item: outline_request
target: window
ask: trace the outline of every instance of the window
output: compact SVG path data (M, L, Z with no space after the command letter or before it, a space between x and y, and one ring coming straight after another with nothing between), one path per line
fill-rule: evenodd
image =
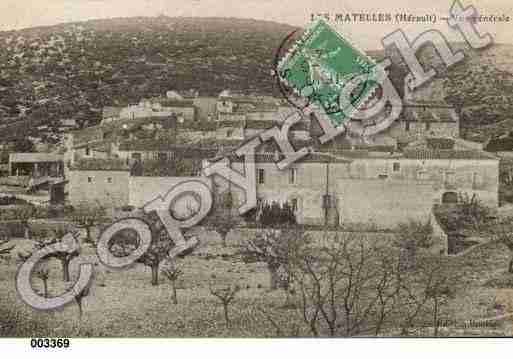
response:
M427 173L428 172L424 170L420 170L418 171L417 172L417 179L420 180L427 180L428 178Z
M473 188L476 188L480 186L481 184L481 177L479 173L475 172L472 175L472 184Z
M293 198L291 201L291 204L293 212L297 212L298 208L298 200L297 198Z
M451 187L455 186L455 173L453 172L446 172L445 175L445 185L449 187Z
M442 195L442 203L458 203L458 197L457 193L453 192L447 192Z
M92 177L88 177L88 179L87 177L88 183L92 183Z
M406 120L405 125L405 131L409 131L410 129L410 121L408 120Z
M388 177L388 175L386 174L379 174L378 177L380 179L387 179Z
M161 161L166 161L167 159L167 153L163 152L159 152L157 156L158 160Z
M296 184L297 178L297 169L295 168L290 168L289 173L289 184Z
M107 180L108 183L112 183L112 177L108 177Z
M396 172L400 171L400 163L398 162L394 162L393 165L393 171Z
M234 130L227 130L226 137L232 137L233 131Z
M264 184L265 182L265 174L264 169L258 169L258 183L260 184Z
M90 149L91 148L87 147L85 149L85 154L86 156L90 156Z
M431 123L430 121L426 121L425 126L426 131L429 131L431 127Z
M328 194L324 194L322 198L323 207L324 209L328 209L331 208L332 200L331 201L331 196Z

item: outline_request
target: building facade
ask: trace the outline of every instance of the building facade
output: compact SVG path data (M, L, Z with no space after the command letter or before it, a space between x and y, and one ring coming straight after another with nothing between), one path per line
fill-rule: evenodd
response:
M95 203L107 208L117 208L127 205L129 201L129 167L118 161L106 160L82 160L77 162L69 169L69 176L68 191L69 195L68 199L71 205L77 205L81 203Z
M390 153L362 151L344 151L336 155L318 154L310 155L294 164L286 170L279 170L275 163L277 157L273 154L257 155L256 168L257 198L261 201L289 202L295 210L298 223L313 224L375 223L379 227L388 228L410 219L427 221L435 204L459 202L464 196L475 196L484 204L492 208L498 207L499 160L481 151L473 150L411 150L404 153ZM245 201L244 192L235 186L229 186L224 179L216 178L217 187L223 190L229 187L237 207ZM241 172L245 171L242 162L233 162L233 168Z

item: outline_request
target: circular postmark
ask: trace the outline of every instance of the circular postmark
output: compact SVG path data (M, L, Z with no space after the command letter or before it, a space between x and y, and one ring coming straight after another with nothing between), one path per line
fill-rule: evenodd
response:
M278 89L286 101L292 106L302 111L306 108L311 104L309 98L303 98L297 95L292 87L286 85L286 84L283 80L283 78L280 74L278 69L280 60L285 54L284 52L287 48L287 44L290 44L292 41L297 40L296 36L302 32L301 29L298 28L287 35L281 42L275 53L273 64L273 75L275 79Z
M390 96L391 89L385 69L388 65L376 62L362 51L352 45L333 29L325 24L316 23L305 31L297 29L288 34L283 40L275 53L274 64L274 76L279 91L289 104L303 112L318 112L336 128L343 126L354 135L365 137L386 129L393 120L390 112L397 118L397 111L393 112L385 104L393 105L397 102L394 96Z
M372 77L373 69L366 64L355 63L355 67L360 70L353 73L342 73L325 66L328 57L332 56L333 52L337 53L340 49L303 49L305 32L297 29L288 34L281 42L275 53L273 73L277 87L284 98L289 104L302 112L310 107L321 109L332 121L337 126L350 121L351 110L356 107L365 106L371 102L378 92L372 89L377 86ZM344 88L349 84L353 84L356 79L362 79L366 74L366 78L362 81L349 92L348 100L352 106L342 106L346 103L340 96L345 95ZM341 60L357 62L348 56ZM294 63L291 67L282 64L284 63Z

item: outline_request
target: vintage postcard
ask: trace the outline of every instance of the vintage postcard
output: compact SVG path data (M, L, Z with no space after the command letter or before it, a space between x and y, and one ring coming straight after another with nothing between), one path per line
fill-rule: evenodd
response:
M66 349L75 338L398 338L511 337L513 333L513 8L508 1L435 0L349 1L201 0L181 1L61 0L3 0L0 11L0 338L29 338L31 348Z

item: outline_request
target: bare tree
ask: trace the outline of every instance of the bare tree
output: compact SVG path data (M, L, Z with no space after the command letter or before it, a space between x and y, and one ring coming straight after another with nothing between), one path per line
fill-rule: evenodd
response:
M55 231L53 236L49 238L37 238L36 248L40 249L44 247L62 242L77 241L78 236L78 232L72 232L64 234L64 232L60 231ZM78 246L75 247L78 248L71 252L54 252L51 256L61 261L63 273L63 281L67 282L71 281L70 276L69 266L72 259L79 256L79 251Z
M49 274L50 272L47 263L42 263L37 269L34 273L36 277L42 281L43 285L43 295L46 299L48 296L48 284Z
M513 226L509 223L498 223L495 227L494 240L503 244L509 250L510 254L510 259L508 265L508 273L513 273L513 231L512 233Z
M400 274L401 266L399 256L385 248L382 248L377 251L378 255L378 263L381 274L378 276L378 280L376 285L377 303L374 334L376 336L380 335L383 327L390 316L397 309L398 297L402 282Z
M301 273L298 277L299 288L301 293L301 315L313 336L320 336L325 327L329 336L351 336L361 334L380 333L386 320L392 312L396 303L395 298L398 292L398 279L395 272L398 267L396 258L382 255L382 248L375 247L364 237L358 238L354 235L341 236L336 234L325 246L318 249L317 253L310 253L301 259Z
M403 268L407 270L414 269L416 265L417 253L420 248L429 248L432 244L432 232L433 230L430 222L422 223L422 222L410 220L409 222L399 224L396 229L397 237L395 244L401 251L401 264Z
M210 293L221 301L223 308L224 317L226 325L230 327L229 309L229 305L233 302L235 298L237 293L241 290L240 286L237 285L233 286L228 286L216 289L211 286L210 289Z
M438 336L440 320L440 312L442 307L453 294L453 289L457 283L457 278L444 263L442 256L427 256L419 265L415 273L410 273L402 274L401 287L399 294L399 304L400 310L399 315L401 326L401 335L409 335L410 328L415 328L415 323L420 320L431 317L431 321L433 326L433 335Z
M143 218L150 224L152 235L152 242L150 248L136 261L150 268L152 275L151 284L155 286L159 285L159 276L160 266L164 259L169 256L169 251L173 248L173 244L162 224L155 216L150 214ZM139 247L139 238L136 231L129 229L124 229L115 234L110 242L110 252L119 257L127 256Z
M266 229L257 231L254 239L247 240L241 250L241 252L246 262L255 261L260 261L266 263L270 276L270 290L275 290L282 286L288 293L294 278L298 258L301 258L311 243L311 237L302 230L296 227L291 227L282 230ZM280 277L279 269L283 269L284 277Z
M175 259L167 258L161 272L168 278L171 283L172 289L172 300L173 304L178 304L177 295L176 281L177 281L179 277L183 275L183 271L176 265Z
M300 337L300 326L295 323L291 324L288 330L283 323L279 321L275 318L267 311L261 307L257 307L258 311L259 311L263 314L265 318L271 325L275 329L276 337Z
M83 299L89 295L90 291L90 287L88 286L82 290L82 291L77 294L76 293L75 300L76 301L79 311L79 319L81 320L83 316Z
M214 229L218 233L221 238L222 243L223 247L227 247L227 241L226 241L228 233L235 227L239 224L238 220L230 214L225 211L221 212L217 212L209 218L209 222L208 226Z
M408 335L411 328L421 321L427 320L433 323L434 335L438 335L441 310L451 294L449 288L454 287L455 282L441 256L434 256L426 252L416 254L415 270L405 269L402 262L401 251L388 240L378 243L364 235L335 233L332 237L326 235L320 246L309 246L297 252L293 264L294 281L299 294L299 307L286 315L294 314L298 316L312 336L340 336L373 335L377 336L400 327L403 335ZM286 334L282 321L265 312L266 320L272 324L279 336Z
M102 223L106 218L106 208L97 203L95 204L85 203L81 203L75 206L71 214L71 220L79 226L85 228L86 232L86 242L94 244L94 242L91 237L91 228L97 225Z
M3 248L2 247L8 244L8 243L10 239L8 233L7 235L7 231L2 229L1 231L0 229L0 259L3 259L10 254L10 253L15 247L15 245L10 245Z
M151 268L152 275L152 279L151 284L154 286L158 285L159 283L158 275L161 262L169 255L169 252L172 248L172 243L168 236L166 231L162 231L157 233L153 236L152 243L149 249L145 253L138 261Z
M15 207L11 213L12 218L17 220L21 222L24 228L24 236L27 240L31 238L29 220L35 217L35 208L30 205L26 205L28 206L23 206Z
M429 279L425 291L432 304L431 310L433 321L433 336L437 337L439 332L440 318L440 314L442 307L453 294L451 287L453 286L454 282L447 269L443 264L440 257L433 265L429 273Z
M298 275L297 280L301 296L301 317L313 336L317 338L320 334L319 325L320 305L313 305L313 304L319 296L320 291L319 282L314 279L312 282L310 279L310 273L304 273L309 271L303 271ZM307 268L312 266L310 257L305 256L303 259L305 267Z
M213 229L220 235L223 247L227 247L227 241L226 241L228 233L235 227L240 224L240 218L233 215L233 198L229 189L223 193L219 194L216 199L213 210L213 214L208 218L207 222L207 226Z

